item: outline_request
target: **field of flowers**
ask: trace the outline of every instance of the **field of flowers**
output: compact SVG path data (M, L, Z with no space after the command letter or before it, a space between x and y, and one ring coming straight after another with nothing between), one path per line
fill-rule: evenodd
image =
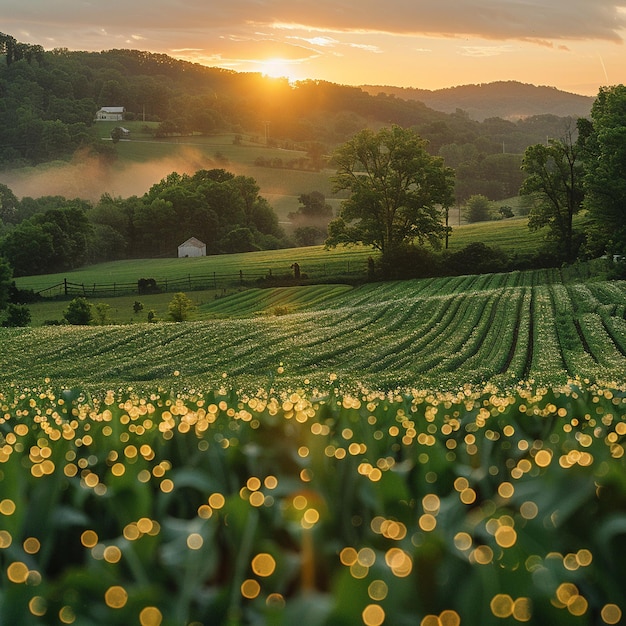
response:
M341 287L252 290L207 303L204 313L216 319L184 323L134 324L125 326L0 329L0 624L27 626L74 624L78 626L355 626L492 626L522 622L550 626L594 626L625 623L626 555L626 282L566 282L556 270Z
M148 396L127 389L98 396L46 386L11 389L0 396L0 624L75 624L83 626L290 625L484 626L519 623L570 625L623 624L626 571L626 389L572 383L557 389L521 387L505 395L488 386L479 391L466 387L451 393L384 394L363 389L350 395L335 391L332 379L326 390L308 388L279 394L240 394L226 390L170 392L157 388Z

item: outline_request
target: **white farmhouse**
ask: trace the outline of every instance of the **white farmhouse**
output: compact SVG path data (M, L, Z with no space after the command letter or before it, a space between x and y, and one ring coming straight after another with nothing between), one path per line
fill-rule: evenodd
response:
M125 107L113 106L106 106L100 108L96 115L96 121L122 121L125 111Z
M178 246L178 258L206 256L206 244L194 237L193 236Z

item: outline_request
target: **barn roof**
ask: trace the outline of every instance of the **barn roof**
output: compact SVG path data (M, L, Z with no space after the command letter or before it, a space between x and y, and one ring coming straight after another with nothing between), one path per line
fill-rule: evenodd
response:
M201 248L205 247L206 244L205 244L196 238L195 237L191 237L181 244L180 243L179 247L187 246Z

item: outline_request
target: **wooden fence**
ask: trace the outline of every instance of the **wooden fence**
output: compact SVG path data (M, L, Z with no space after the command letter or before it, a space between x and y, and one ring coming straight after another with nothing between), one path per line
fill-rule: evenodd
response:
M143 278L133 282L93 283L77 283L66 279L51 286L35 289L36 294L43 298L110 297L129 295L143 295L154 293L223 289L236 286L273 286L277 284L301 284L311 281L317 283L324 272L318 278L309 274L296 277L292 274L287 276L282 269L280 273L275 273L270 269L266 271L247 271L241 270L237 273L224 274L215 272L201 275L190 274L173 278ZM347 263L347 268L336 275L357 279L366 277L366 269L362 263Z

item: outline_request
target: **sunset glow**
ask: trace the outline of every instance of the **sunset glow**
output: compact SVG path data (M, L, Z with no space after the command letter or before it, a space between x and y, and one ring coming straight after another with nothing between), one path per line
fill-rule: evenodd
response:
M626 38L626 0L539 0L533 3L510 0L421 0L412 4L397 0L382 3L338 2L326 0L306 4L283 0L252 4L247 0L232 0L218 9L198 0L162 0L157 3L139 0L121 10L102 11L96 3L59 0L53 3L46 0L3 0L3 31L24 42L41 44L46 49L61 48L98 51L119 48L139 49L241 72L257 72L274 77L284 76L293 81L308 78L352 85L385 85L437 89L459 85L512 80L596 96L599 86L626 83L623 42Z
M297 66L281 58L272 58L265 61L260 61L260 72L264 75L273 78L287 78L291 82L302 78L297 71Z

